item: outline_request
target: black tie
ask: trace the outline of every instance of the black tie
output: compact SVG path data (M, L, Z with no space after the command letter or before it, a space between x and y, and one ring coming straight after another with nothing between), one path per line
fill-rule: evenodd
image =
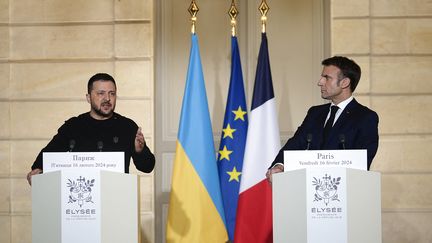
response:
M328 136L333 125L335 117L335 115L339 108L338 106L331 106L331 112L330 116L325 125L323 133L323 143L324 145L327 141Z

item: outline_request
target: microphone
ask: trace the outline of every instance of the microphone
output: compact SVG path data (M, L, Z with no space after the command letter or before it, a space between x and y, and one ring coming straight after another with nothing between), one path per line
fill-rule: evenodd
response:
M310 145L312 141L313 136L312 135L311 133L308 133L306 139L307 141L307 145L306 150L309 150L310 149Z
M342 149L345 149L345 135L344 134L340 134L339 136L339 140L342 145Z
M72 152L74 148L76 143L74 139L71 139L69 142L69 152Z
M97 149L100 151L98 152L102 152L103 146L103 142L102 141L98 141L97 144Z

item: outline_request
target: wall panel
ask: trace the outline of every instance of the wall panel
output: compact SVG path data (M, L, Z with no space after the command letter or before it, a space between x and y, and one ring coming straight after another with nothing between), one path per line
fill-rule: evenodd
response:
M369 21L369 26L363 28L369 37L363 41L370 46L370 53L355 53L352 58L370 57L370 93L361 94L362 98L369 96L369 106L377 112L380 118L379 128L380 138L379 148L371 169L382 173L382 204L383 210L382 219L383 243L404 243L408 242L429 243L431 238L430 229L432 225L431 216L432 202L430 189L432 185L431 175L432 171L431 154L432 149L431 136L432 132L430 108L432 92L429 80L432 68L431 58L432 54L432 5L430 1L422 0L372 0L368 1L370 15L360 16L341 11L341 0L332 0L332 25L336 24L337 28L332 28L332 38L347 45L351 44L348 36L361 30L349 29L353 26L344 22ZM349 49L342 49L337 46L333 46L331 51L335 54L350 54Z
M109 58L113 56L113 26L106 24L97 24L93 25L69 25L59 26L55 25L51 26L19 26L11 28L11 40L10 55L12 59L22 60L23 59L61 59L92 58Z
M62 0L46 0L42 1L22 0L10 0L11 23L39 23L62 22L78 22L101 21L107 21L112 20L114 10L112 1L100 0L91 0L93 1L79 0L70 1Z
M30 188L24 178L38 153L56 133L58 128L70 117L89 111L89 105L84 97L87 92L87 81L94 73L103 72L112 74L118 84L118 100L116 112L134 119L143 129L147 143L153 151L154 144L154 128L153 49L153 0L112 1L98 0L87 1L49 0L41 1L19 0L0 0L0 111L0 180L2 180L0 198L0 242L11 243L31 242L31 201ZM154 210L153 173L145 174L137 171L132 164L130 172L141 176L140 213L145 220L140 231L144 234L141 242L154 242Z

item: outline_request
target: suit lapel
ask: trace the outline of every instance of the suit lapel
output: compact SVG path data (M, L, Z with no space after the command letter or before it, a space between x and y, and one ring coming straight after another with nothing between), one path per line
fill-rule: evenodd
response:
M342 125L346 124L347 120L349 120L353 111L355 110L358 105L358 103L354 98L344 109L334 125L332 131L334 130L338 130L340 129Z
M332 140L334 142L339 141L339 135L344 133L344 130L346 130L346 125L350 123L349 122L354 111L358 105L358 103L354 98L345 108L342 112L341 114L336 121L328 136L327 144L330 144Z
M325 124L324 124L328 114L330 110L330 105L332 104L328 103L329 104L323 107L325 108L320 111L320 115L319 119L320 121L318 125L319 125L319 129L322 130L323 130Z
M318 118L317 116L318 121L314 123L317 126L316 129L318 137L317 141L319 142L318 145L319 149L322 146L323 142L323 136L324 124L327 117L328 113L329 112L331 103L326 104L328 105L323 106L323 107L319 112Z

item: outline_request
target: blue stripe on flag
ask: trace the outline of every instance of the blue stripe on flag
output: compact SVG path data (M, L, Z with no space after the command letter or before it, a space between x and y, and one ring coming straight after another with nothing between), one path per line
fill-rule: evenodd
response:
M178 137L179 142L182 144L186 153L205 186L217 209L224 223L225 221L218 175L217 169L216 158L214 151L214 147L213 136L204 81L197 37L195 34L192 34L192 43L190 55L190 59L182 107Z
M252 103L251 110L252 110L259 106L263 104L274 97L271 72L269 60L268 47L266 33L262 33L262 40L259 53L257 68L256 72Z

